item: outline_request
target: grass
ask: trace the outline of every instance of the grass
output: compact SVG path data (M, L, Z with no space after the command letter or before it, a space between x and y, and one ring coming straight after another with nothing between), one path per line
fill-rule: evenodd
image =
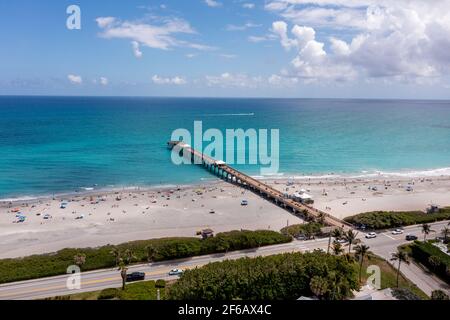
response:
M367 280L370 275L364 272L369 265L375 265L379 267L381 272L381 289L391 288L393 289L397 287L397 270L389 263L385 260L375 255L370 255L369 258L365 258L363 265L362 280L363 283L367 283ZM408 279L400 273L399 282L399 288L404 288L409 290L416 295L422 299L426 300L430 299L424 292Z
M98 291L89 292L69 295L50 298L45 300L97 300L101 297L103 292L115 292L114 297L110 297L109 301L110 300L157 300L157 293L156 282L152 280L153 281L146 281L127 284L125 290L121 290L121 288L115 289L106 289ZM165 288L160 288L160 299L163 300L165 299Z

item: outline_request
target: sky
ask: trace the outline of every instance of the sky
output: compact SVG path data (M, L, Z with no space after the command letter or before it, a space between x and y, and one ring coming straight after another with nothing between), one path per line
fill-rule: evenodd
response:
M81 1L51 0L16 0L0 2L0 95L35 95L224 97L349 98L450 99L450 0L172 0L150 1L139 0L117 1L85 0ZM79 6L80 20L74 19L73 12L67 8L72 5ZM72 26L79 20L81 29L68 28L67 21Z

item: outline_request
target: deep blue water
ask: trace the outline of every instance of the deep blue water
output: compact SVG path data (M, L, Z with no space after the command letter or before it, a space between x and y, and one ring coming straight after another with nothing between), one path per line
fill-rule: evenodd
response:
M140 98L18 97L0 97L0 199L14 196L37 195L75 191L82 187L108 188L113 187L195 183L212 177L205 171L195 166L174 166L170 160L170 153L165 145L174 129L185 128L192 130L194 120L202 120L204 128L233 129L237 128L280 129L280 173L286 175L341 173L350 174L378 171L401 172L445 168L450 167L450 101L349 100L269 99L208 99ZM237 167L253 175L259 175L259 167L246 165Z

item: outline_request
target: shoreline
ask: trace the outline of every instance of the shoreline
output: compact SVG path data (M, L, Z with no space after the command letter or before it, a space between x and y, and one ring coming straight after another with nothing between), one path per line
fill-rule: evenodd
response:
M254 230L272 230L277 231L288 225L305 223L301 219L250 191L224 181L217 179L197 184L174 187L118 190L105 192L97 190L84 194L77 193L70 196L44 198L0 204L0 258L9 258L53 252L69 247L74 248L95 247L108 244L115 244L136 240L170 237L195 237L199 230L211 228L215 233L241 229ZM262 180L285 193L293 194L303 189L314 197L314 207L341 219L359 213L373 211L424 211L432 203L443 207L450 206L450 175L430 178L400 178L390 179L380 176L376 178L339 178L292 179L288 177ZM62 200L68 204L65 209L60 208ZM18 216L26 217L23 222L18 222ZM249 201L246 206L241 205L243 200ZM407 186L411 187L411 191L407 191Z
M387 180L430 179L444 178L450 175L450 167L442 167L444 168L417 170L407 170L395 172L383 171L363 171L356 173L336 173L332 172L328 173L307 174L293 173L282 173L274 175L263 176L257 175L251 175L251 177L268 183L287 180L294 181L341 180ZM119 192L132 192L162 190L169 190L179 188L183 189L200 187L204 185L216 184L224 181L211 174L211 178L205 178L192 183L184 183L152 184L135 186L131 185L112 187L106 187L94 188L97 186L89 187L79 187L79 191L66 191L55 193L50 193L39 195L30 195L28 194L16 196L11 196L8 198L0 198L0 207L10 203L14 204L21 203L31 203L54 198L59 199L68 198L78 196L86 196Z

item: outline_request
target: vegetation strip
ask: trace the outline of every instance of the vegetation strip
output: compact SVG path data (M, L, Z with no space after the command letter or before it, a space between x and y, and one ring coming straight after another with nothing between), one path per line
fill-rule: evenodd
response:
M439 211L435 213L426 213L421 211L399 212L392 212L380 211L363 213L353 216L345 218L345 221L356 226L364 226L369 229L386 229L410 225L429 223L450 219L450 207L448 207L439 209Z
M255 248L263 246L285 243L292 241L292 237L273 231L264 230L254 231L243 230L220 233L214 237L203 240L199 238L166 238L136 241L124 243L116 246L108 245L96 248L75 249L71 248L61 250L56 253L30 256L22 258L6 259L0 260L0 283L12 282L66 274L67 268L71 265L78 264L83 271L87 271L118 266L121 259L127 264L170 260L223 252Z

